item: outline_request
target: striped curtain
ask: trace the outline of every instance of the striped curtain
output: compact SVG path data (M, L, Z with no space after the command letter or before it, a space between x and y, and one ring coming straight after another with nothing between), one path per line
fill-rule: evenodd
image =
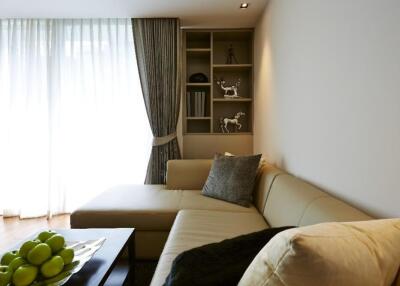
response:
M150 159L148 164L145 184L165 184L166 174L166 164L168 160L175 159L180 159L180 154L179 147L176 135L176 130L179 113L180 95L180 29L179 20L174 18L133 18L132 25L135 48L142 90L147 113L154 139Z

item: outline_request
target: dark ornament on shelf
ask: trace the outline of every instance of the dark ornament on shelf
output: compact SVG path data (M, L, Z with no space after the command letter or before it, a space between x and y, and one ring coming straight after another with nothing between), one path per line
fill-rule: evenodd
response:
M226 61L226 64L234 64L232 63L238 64L238 61L235 55L233 46L232 45L231 43L228 49L228 53Z
M192 83L209 83L208 78L205 74L201 73L194 73L196 74L192 74L189 78L189 82Z

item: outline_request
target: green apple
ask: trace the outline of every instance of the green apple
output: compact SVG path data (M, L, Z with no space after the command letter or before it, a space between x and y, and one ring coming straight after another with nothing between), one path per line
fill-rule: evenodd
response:
M26 286L31 284L36 278L38 273L38 269L37 267L32 265L27 264L19 267L17 269L14 273L12 277L12 282L13 282L15 286Z
M51 248L45 243L40 243L37 245L28 252L27 259L31 264L36 265L40 265L51 257Z
M59 283L59 282L63 280L69 276L73 274L72 273L71 271L67 271L63 270L61 273L51 278L45 280L46 285L58 285ZM58 284L57 283L58 281Z
M64 266L64 262L61 256L55 255L57 256L54 256L49 260L44 263L43 264L40 268L40 271L43 276L47 278L53 277L57 275L63 270Z
M5 266L0 266L0 286L4 286L8 285L11 281L13 272L12 273L11 267L3 265Z
M69 264L73 261L74 255L74 250L71 248L63 248L56 254L62 257L65 265Z
M2 256L1 261L1 265L8 265L14 259L18 257L19 257L19 252L17 250L13 250L15 251L7 252Z
M72 263L65 265L64 266L63 272L67 271L71 271L75 268L80 264L80 261L78 260L73 261Z
M56 253L62 249L64 247L65 241L64 237L58 234L57 234L55 235L54 235L45 241L45 243L49 245L52 251L52 253Z
M54 235L58 234L55 231L49 230L48 231L44 231L42 232L38 235L38 239L42 242L44 242L48 239Z
M37 245L42 242L36 240L29 240L22 244L22 246L20 248L19 253L21 257L26 258L29 252Z
M27 264L27 262L24 258L20 257L15 258L8 266L12 269L10 270L14 271L19 267L25 264Z

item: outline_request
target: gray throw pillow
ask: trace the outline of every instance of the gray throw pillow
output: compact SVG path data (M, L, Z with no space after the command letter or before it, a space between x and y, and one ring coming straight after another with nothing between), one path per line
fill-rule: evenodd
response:
M261 154L252 156L225 156L220 154L216 154L208 177L202 191L202 194L210 197L227 201L247 207L249 207L252 199L252 194L259 163L261 158Z

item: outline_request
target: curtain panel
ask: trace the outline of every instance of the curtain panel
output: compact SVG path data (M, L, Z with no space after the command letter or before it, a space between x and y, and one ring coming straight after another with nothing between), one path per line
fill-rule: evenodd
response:
M9 216L32 217L70 212L101 192L115 185L142 183L145 177L152 137L141 92L140 80L136 63L130 18L122 19L0 19L0 194L0 215Z
M143 95L147 113L153 135L154 136L152 150L147 169L145 184L165 184L166 174L166 164L168 160L175 159L180 159L180 152L176 134L176 130L179 113L180 97L180 29L179 20L174 18L133 18L132 25L136 56Z

